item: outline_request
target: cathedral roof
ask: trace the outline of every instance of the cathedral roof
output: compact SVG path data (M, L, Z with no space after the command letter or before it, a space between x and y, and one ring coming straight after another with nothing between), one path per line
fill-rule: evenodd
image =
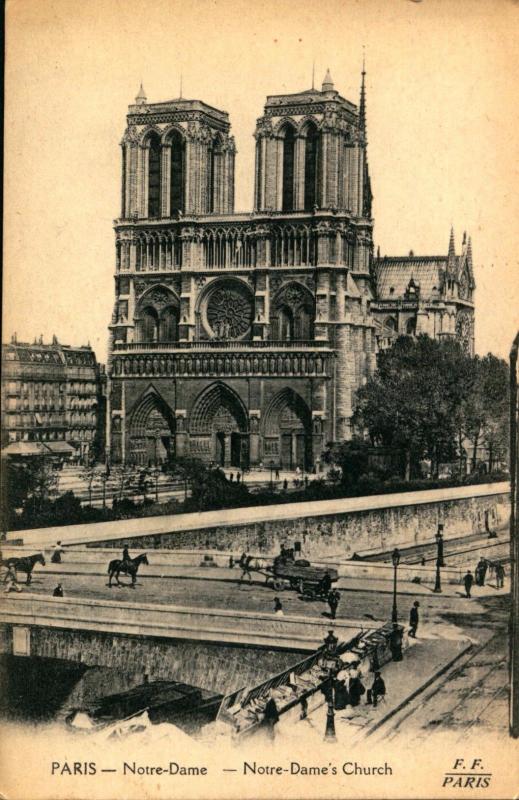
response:
M375 269L377 288L377 299L396 299L404 296L411 280L419 287L420 295L422 299L434 297L438 297L443 285L443 277L447 264L447 256L409 256L405 257L384 257L375 261Z

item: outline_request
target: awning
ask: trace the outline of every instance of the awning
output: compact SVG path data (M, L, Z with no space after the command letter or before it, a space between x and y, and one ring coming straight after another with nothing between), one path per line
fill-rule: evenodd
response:
M65 454L72 454L76 452L75 448L66 441L54 441L50 442L46 442L45 445L50 451L54 453Z
M49 455L49 451L45 445L39 442L21 441L13 442L3 448L1 452L2 456L32 456Z

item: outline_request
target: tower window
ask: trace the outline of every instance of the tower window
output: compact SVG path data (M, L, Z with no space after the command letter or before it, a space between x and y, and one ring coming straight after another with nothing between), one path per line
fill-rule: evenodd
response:
M148 217L158 217L160 214L160 162L161 154L159 137L153 133L149 141L148 179Z
M304 193L304 207L305 211L311 211L316 204L317 196L317 178L318 172L317 168L318 150L318 131L312 123L307 130L305 150L305 170Z
M283 142L283 169L282 202L282 210L286 212L294 210L294 163L295 141L294 132L292 127L286 126Z
M171 214L184 211L184 188L185 176L184 143L181 135L178 131L174 131L171 137L171 149L170 204Z

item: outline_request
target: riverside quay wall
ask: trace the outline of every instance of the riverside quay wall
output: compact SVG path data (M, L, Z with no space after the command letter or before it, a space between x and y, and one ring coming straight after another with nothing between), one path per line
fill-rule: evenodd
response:
M510 512L510 492L509 483L498 483L363 497L222 510L218 511L133 519L102 523L11 532L7 536L8 543L18 543L43 548L61 540L64 545L111 546L119 548L122 541L128 541L133 549L149 549L153 548L215 550L275 555L281 545L298 541L305 557L316 560L328 557L350 558L356 552L429 542L433 539L439 523L443 523L445 539L503 529L507 526Z

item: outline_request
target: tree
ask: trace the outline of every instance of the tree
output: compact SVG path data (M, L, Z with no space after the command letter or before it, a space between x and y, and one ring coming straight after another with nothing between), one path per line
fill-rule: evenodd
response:
M478 447L483 446L487 452L489 473L493 471L496 461L506 461L506 454L508 447L509 413L509 370L507 362L490 354L483 357L475 357L472 366L472 390L464 405L463 416L464 434L471 444L472 455L471 462L472 471L476 471L478 460Z
M457 454L457 432L459 425L458 413L461 406L468 399L473 381L471 374L472 361L455 341L438 341L423 335L416 338L400 337L390 349L380 353L377 372L357 393L354 424L369 433L372 444L381 445L402 451L405 459L405 477L409 480L412 465L425 458L430 459L432 476L437 477L440 463L452 460Z
M365 475L369 469L369 443L359 438L352 439L354 440L329 444L327 450L323 452L322 458L325 463L335 465L341 469L330 470L329 475L330 480L335 483L339 483L346 488L354 487L357 483L361 475Z

